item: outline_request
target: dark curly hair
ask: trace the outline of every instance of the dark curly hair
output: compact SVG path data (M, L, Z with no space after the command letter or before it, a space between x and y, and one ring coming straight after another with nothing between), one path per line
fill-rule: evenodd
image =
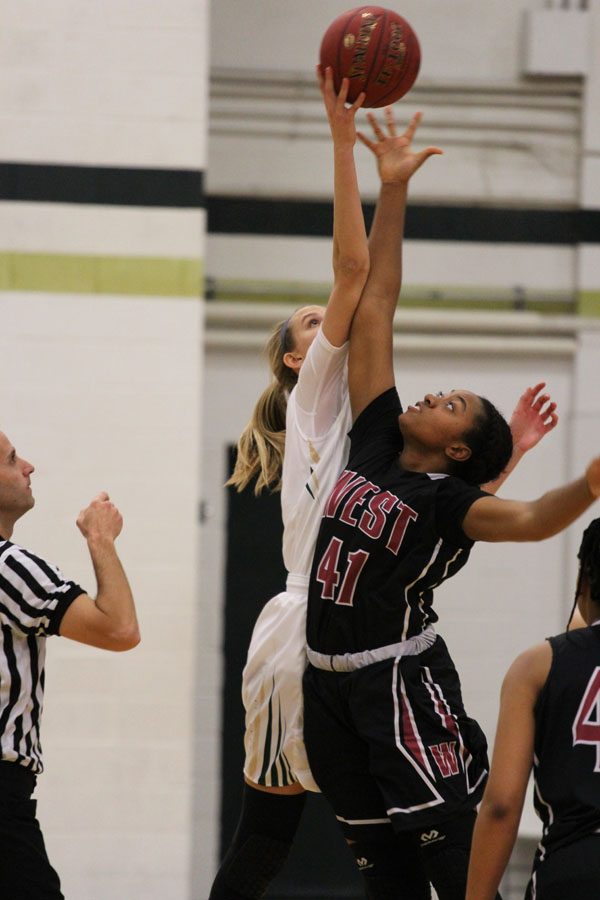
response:
M467 461L451 461L449 472L470 484L478 486L494 480L504 471L512 454L513 444L510 428L504 417L492 403L484 397L480 397L483 409L478 415L472 428L463 435L463 440L471 450L471 455Z
M575 595L568 621L570 623L577 606L577 602L582 590L584 577L588 583L591 601L600 607L600 517L591 522L589 526L584 531L578 553L578 558L580 562L577 579ZM567 623L567 631L570 629Z
M600 517L591 522L589 526L584 531L578 555L580 562L576 590L576 598L581 592L584 577L589 586L591 600L595 603L600 605Z

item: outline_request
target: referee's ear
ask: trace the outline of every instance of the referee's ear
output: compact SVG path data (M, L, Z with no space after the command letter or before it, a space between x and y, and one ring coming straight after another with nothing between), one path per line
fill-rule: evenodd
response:
M472 455L472 450L465 444L461 443L458 443L447 446L445 449L445 455L450 459L457 462L466 462Z

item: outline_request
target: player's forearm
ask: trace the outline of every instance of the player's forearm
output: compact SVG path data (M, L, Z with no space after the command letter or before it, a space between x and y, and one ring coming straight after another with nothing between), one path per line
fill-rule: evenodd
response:
M345 143L339 146L334 144L334 208L333 237L334 241L333 266L336 277L362 278L366 279L369 263L369 253L363 212L360 197L352 145Z
M569 526L593 504L596 498L591 491L585 475L569 484L552 490L530 503L530 517L529 534L523 539L528 540L540 540L548 538L560 532Z
M132 646L140 640L139 628L134 601L130 586L112 539L103 537L88 537L87 542L97 582L96 607L107 617L107 627L116 637Z
M484 798L475 827L470 857L467 890L465 900L495 900L499 885L509 860L516 838L520 816L520 809L503 810L501 813L490 808Z
M402 253L405 213L408 187L406 183L382 184L369 237L369 250L371 265L363 299L368 299L369 294L386 302L393 312L397 302L402 280Z

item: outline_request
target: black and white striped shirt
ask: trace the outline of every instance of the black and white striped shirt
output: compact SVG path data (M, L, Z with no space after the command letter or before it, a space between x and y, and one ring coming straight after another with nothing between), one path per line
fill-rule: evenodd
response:
M19 546L0 537L0 758L5 761L17 762L38 775L43 769L40 736L40 722L43 704L45 649L46 636L58 633L61 620L72 601L85 592L76 583L66 580L57 568Z

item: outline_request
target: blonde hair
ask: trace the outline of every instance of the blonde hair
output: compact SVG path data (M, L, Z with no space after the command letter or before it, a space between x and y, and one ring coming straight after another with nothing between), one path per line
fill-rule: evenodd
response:
M267 342L265 350L273 377L271 383L259 397L250 420L237 442L237 456L233 474L226 483L241 491L256 477L254 492L257 496L266 488L278 492L281 488L281 477L285 444L286 414L288 397L297 380L297 374L283 362L283 356L294 347L290 324L291 317L275 326Z

